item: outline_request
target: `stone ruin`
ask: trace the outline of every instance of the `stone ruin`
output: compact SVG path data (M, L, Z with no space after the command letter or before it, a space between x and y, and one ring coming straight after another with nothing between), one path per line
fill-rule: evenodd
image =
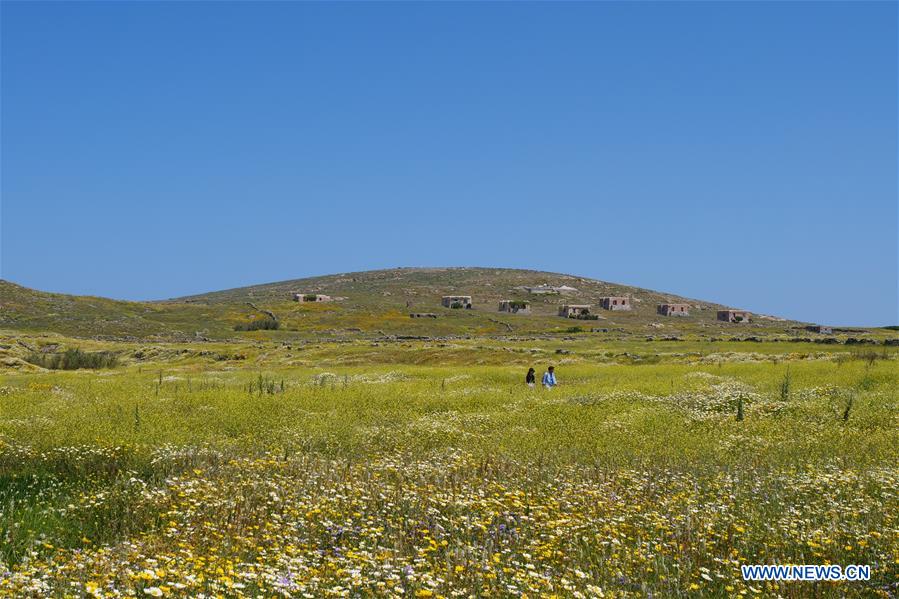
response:
M662 303L657 305L657 314L665 316L689 316L689 304L677 303Z
M506 312L516 314L530 314L531 312L529 302L520 300L500 300L498 310L501 312Z
M732 323L740 323L751 322L751 312L740 310L726 309L717 311L717 320L720 321Z
M302 303L316 303L329 302L333 301L333 297L324 294L308 293L295 293L293 299L294 301Z
M804 328L809 331L821 334L833 334L833 330L832 327L823 325L809 325Z
M627 311L632 309L631 305L631 301L629 297L617 296L612 296L608 297L604 297L600 298L600 305L604 310L619 311Z
M567 318L584 318L590 315L591 305L562 305L559 310L558 315Z
M448 296L442 296L441 305L447 308L470 309L472 308L472 296L453 295Z

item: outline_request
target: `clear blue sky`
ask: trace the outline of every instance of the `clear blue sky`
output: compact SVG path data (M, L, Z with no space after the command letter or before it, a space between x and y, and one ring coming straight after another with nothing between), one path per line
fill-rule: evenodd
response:
M407 265L486 265L554 270L662 290L824 324L897 324L897 3L346 3L2 2L2 278L46 290L134 299L154 299L311 275Z

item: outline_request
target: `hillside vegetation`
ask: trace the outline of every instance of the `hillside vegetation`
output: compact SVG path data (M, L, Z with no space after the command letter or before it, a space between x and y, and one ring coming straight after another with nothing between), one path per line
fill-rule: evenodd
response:
M402 268L292 280L154 302L130 302L38 292L0 281L0 329L36 332L50 331L70 336L129 340L252 340L367 339L390 336L456 337L460 336L555 335L598 329L611 337L650 336L658 338L681 336L713 338L723 336L811 336L803 330L800 323L757 315L750 324L719 323L716 319L717 304L644 289L568 275L525 270L478 268ZM556 315L561 304L591 304L599 320L584 321L566 320ZM598 301L601 296L629 296L634 308L628 312L612 312L599 309ZM692 313L687 318L669 318L655 314L659 302L687 303ZM454 310L440 306L441 295L472 295L472 310ZM531 302L530 316L498 312L498 301L506 299ZM319 293L335 298L334 302L313 304L292 302L294 293ZM573 288L557 294L537 295L526 292L523 287L541 285ZM269 312L278 319L278 327L251 326L253 320L269 318ZM894 336L884 330L848 332L880 339ZM410 313L431 313L437 318L410 319Z
M899 406L896 331L882 329L810 333L799 323L760 318L749 324L717 323L714 304L563 275L498 269L398 269L283 282L149 304L43 293L0 283L0 597L574 597L578 598L699 597L890 597L899 574L899 469ZM872 578L864 582L752 582L743 580L739 566L760 563L870 565ZM602 320L569 320L556 315L560 304L593 304L609 294L631 296L633 312L597 311ZM552 390L524 385L528 367L540 374L554 364L560 385ZM690 318L665 318L654 313L657 301L688 302ZM532 315L497 312L499 299L531 301ZM472 295L473 309L443 308L441 295ZM574 288L536 297L519 288L544 284ZM330 295L333 303L291 302L294 293Z
M122 363L111 370L39 370L2 376L0 403L0 596L191 597L203 596L422 597L889 597L899 571L897 536L897 349L785 343L611 341L593 336L516 341L501 339L318 342L291 346L269 342L130 343L76 340L41 334L16 339L41 350L80 346L89 352L117 351ZM870 564L872 580L862 583L755 583L741 580L740 565L758 563ZM522 384L527 366L557 365L561 386L550 391Z

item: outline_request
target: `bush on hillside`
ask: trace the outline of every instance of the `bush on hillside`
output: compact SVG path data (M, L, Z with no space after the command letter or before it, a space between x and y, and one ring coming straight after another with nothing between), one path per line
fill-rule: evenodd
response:
M262 318L250 321L246 323L239 323L234 326L235 331L275 330L277 330L280 325L279 321L271 318Z
M569 318L580 320L598 320L600 316L593 314L585 313L578 314L569 316Z
M118 357L113 353L104 351L100 352L85 352L77 348L73 348L61 353L44 353L32 352L25 360L31 363L51 370L74 370L83 368L92 369L115 368L119 362Z

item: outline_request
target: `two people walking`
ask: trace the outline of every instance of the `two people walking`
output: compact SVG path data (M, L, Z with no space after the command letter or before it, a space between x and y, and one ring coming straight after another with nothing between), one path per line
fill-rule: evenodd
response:
M548 389L557 385L554 369L554 366L549 366L546 372L543 374L541 383L543 387ZM526 384L533 389L536 385L536 377L534 368L529 368L526 378Z

